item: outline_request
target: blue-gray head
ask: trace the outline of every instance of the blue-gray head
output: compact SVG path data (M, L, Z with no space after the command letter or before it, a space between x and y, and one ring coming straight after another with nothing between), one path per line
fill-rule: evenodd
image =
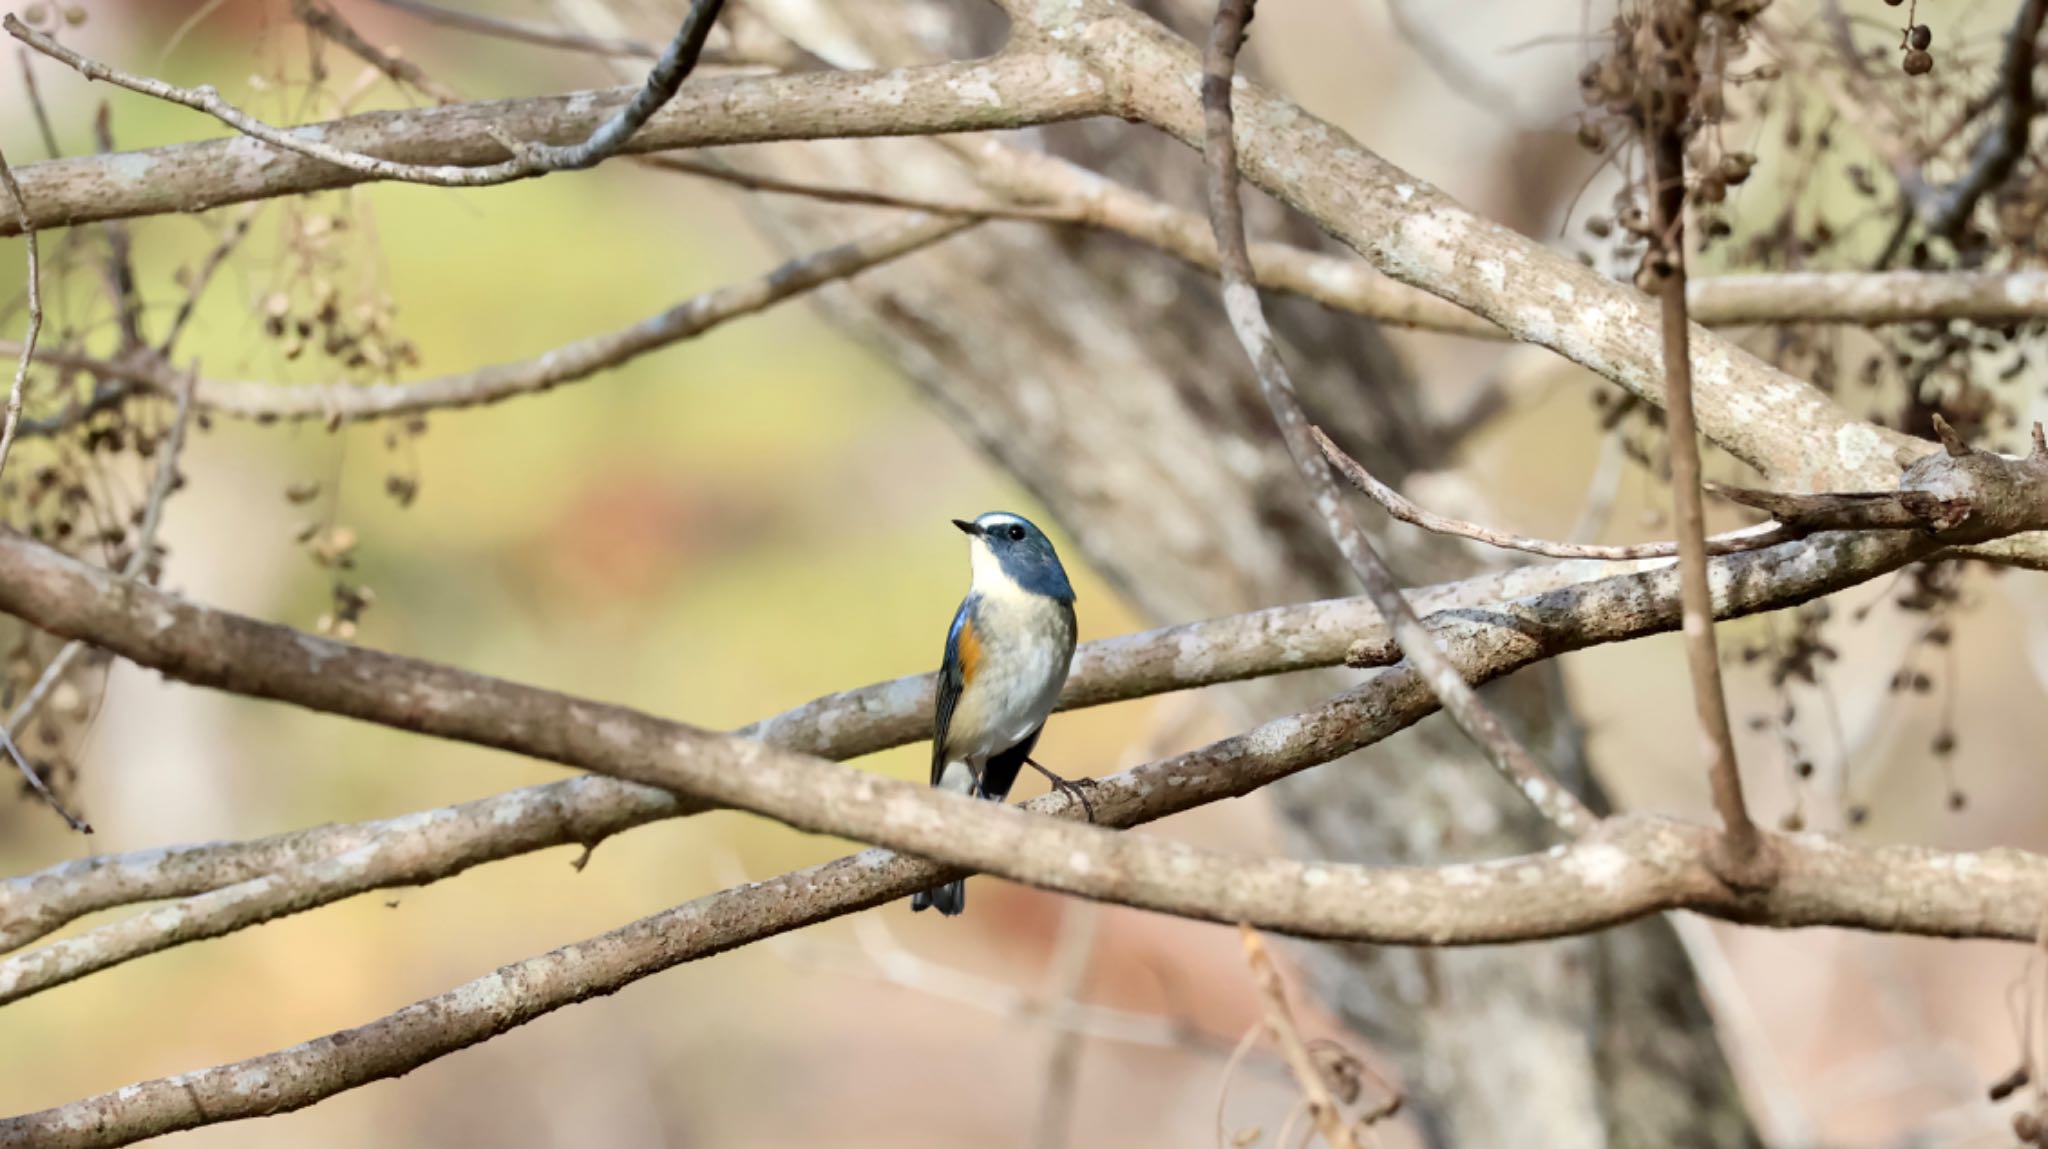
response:
M1001 594L1016 589L1072 604L1075 596L1051 542L1039 528L1023 517L1008 512L987 512L972 521L953 520L955 526L972 538L970 545L974 590L984 594Z

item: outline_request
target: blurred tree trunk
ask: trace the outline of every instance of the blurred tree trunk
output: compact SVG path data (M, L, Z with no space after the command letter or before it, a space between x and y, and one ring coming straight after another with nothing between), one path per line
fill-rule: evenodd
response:
M825 295L832 316L899 364L954 425L1025 484L1129 601L1159 623L1357 592L1353 578L1312 509L1224 318L1213 279L1151 251L1106 235L993 223ZM1436 1146L1744 1146L1755 1141L1680 944L1662 919L1593 937L1510 948L1439 951L1320 945L1300 951L1323 1001L1400 1065L1419 1123ZM1421 863L1529 852L1549 843L1544 824L1522 808L1455 726L1435 718L1403 736L1274 788L1278 809L1303 853L1345 861ZM1429 424L1415 383L1375 325L1289 298L1268 301L1312 416L1388 482L1443 462L1449 445ZM977 188L956 160L930 141L871 140L764 149L744 155L744 164L782 177L973 197ZM864 1L834 9L869 62L887 66L991 51L1001 40L1000 17L984 4ZM1025 140L1196 211L1203 205L1200 159L1164 136L1110 121L1048 128ZM1568 782L1599 806L1556 673L1519 674L1488 692ZM810 249L872 224L873 214L783 197L754 197L756 217L783 244ZM1470 574L1480 560L1459 545L1405 531L1385 535L1391 561L1410 584ZM1332 672L1250 683L1235 691L1247 719L1303 708L1345 685ZM1316 245L1323 238L1248 189L1253 230ZM828 53L812 4L787 17L770 0L753 5L795 38ZM1153 13L1199 39L1208 13L1202 0L1158 0Z

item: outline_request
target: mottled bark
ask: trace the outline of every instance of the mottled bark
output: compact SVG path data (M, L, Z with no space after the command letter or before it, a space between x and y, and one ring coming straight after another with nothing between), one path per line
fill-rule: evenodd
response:
M829 294L831 313L900 364L952 422L1028 487L1131 603L1154 619L1184 619L1354 591L1353 579L1306 496L1224 319L1214 278L1116 238L997 223ZM1300 952L1323 1000L1403 1067L1422 1126L1436 1145L1721 1146L1754 1142L1683 953L1668 926L1655 920L1594 937L1505 950L1399 951L1360 946L1305 946ZM1278 809L1302 853L1328 859L1415 862L1520 853L1550 840L1455 727L1436 717L1408 734L1275 788ZM1268 301L1312 417L1389 483L1444 460L1446 445L1428 424L1415 383L1375 326L1289 297ZM971 176L943 147L922 141L859 141L761 151L747 161L780 175L916 190L975 192ZM1194 211L1200 209L1200 158L1164 136L1117 122L1090 121L1038 130L1031 142ZM972 6L868 3L841 9L875 64L897 65L993 48L996 27L957 28ZM1597 804L1556 673L1522 673L1487 692L1574 788ZM1477 562L1465 548L1403 529L1384 540L1396 569L1412 584L1472 570ZM814 245L849 226L843 210L763 198L758 218L793 249ZM1237 687L1245 718L1298 708L1340 687L1340 677L1324 673ZM1322 246L1316 231L1256 195L1247 205L1254 234ZM1199 32L1207 4L1150 6L1184 32ZM913 41L903 29L940 27L952 19L956 36Z

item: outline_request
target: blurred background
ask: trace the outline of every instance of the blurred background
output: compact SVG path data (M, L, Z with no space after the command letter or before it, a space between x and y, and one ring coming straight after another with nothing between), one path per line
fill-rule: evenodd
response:
M332 620L334 578L301 537L354 536L353 582L374 592L354 640L713 727L734 727L834 690L933 668L968 566L951 518L1011 508L1047 524L1077 576L1083 640L1147 625L1018 482L963 438L875 347L846 336L803 300L543 396L430 417L424 426L213 423L186 451L189 486L168 505L166 587L206 603L309 629ZM182 1134L191 1146L316 1145L1187 1145L1256 1127L1271 1144L1296 1096L1272 1056L1256 1052L1226 1081L1226 1057L1259 1011L1234 931L1064 900L979 877L968 916L943 923L898 905L671 971L413 1072L287 1116ZM579 874L566 848L494 864L425 889L384 892L132 963L0 1010L0 1111L15 1112L276 1048L367 1020L525 957L725 886L840 855L849 844L720 813L644 827L603 844ZM333 376L264 332L265 299L327 274L418 348L409 378L533 355L766 269L787 254L724 188L618 162L601 170L470 192L380 185L264 207L182 345L210 376L304 382ZM1890 583L1840 595L1827 659L1818 684L1773 685L1765 655L1731 680L1755 809L1875 841L2047 849L2039 575L1962 573L1950 644L1932 647ZM1982 1095L2016 1061L2024 949L1688 923L1682 926L1754 1117L1769 1131L1833 1146L2005 1144L2004 1118ZM97 852L258 835L446 805L561 775L532 762L183 687L119 664L107 674L71 794L99 832L79 838L32 800L0 802L0 871L12 876ZM1411 4L1406 31L1378 0L1267 0L1254 59L1292 95L1470 206L1556 243L1597 163L1570 143L1584 20L1576 2ZM1597 492L1612 541L1660 536L1662 488L1609 456L1586 378L1554 376L1458 446L1455 469L1411 475L1409 491L1443 508L1540 536L1567 534ZM330 118L350 90L355 110L407 102L333 48L323 100L305 99L306 39L283 3L87 0L64 38L92 56L180 83L212 83L274 122ZM1681 653L1671 639L1574 655L1563 664L1593 770L1623 808L1706 816ZM470 98L535 94L614 83L601 61L442 29L368 0L337 0L336 10ZM1049 725L1040 758L1068 774L1101 774L1230 732L1237 712L1205 694L1063 714ZM1060 1033L1037 1008L1062 938L1093 930L1077 992L1088 1004L1170 1021L1158 1041L1081 1040L1064 1141L1048 1140L1048 1078ZM209 118L94 86L39 57L32 66L66 154L90 152L92 110L106 98L121 149L220 135ZM175 301L173 274L212 247L223 213L132 224L144 299ZM1395 334L1431 405L1454 411L1493 368L1498 347ZM1248 851L1293 850L1264 796L1198 811L1145 831ZM16 168L44 158L14 52L0 53L0 145ZM46 280L54 323L83 331L111 320L91 275ZM1729 649L1782 645L1798 624L1762 619L1729 627ZM929 751L913 745L860 764L922 781ZM1954 4L1956 36L1996 34L1999 5ZM1493 91L1463 89L1429 56L1447 51L1488 75ZM459 0L473 11L550 20L539 0ZM0 302L17 293L22 244L0 240ZM1365 1047L1298 990L1307 1028ZM1529 209L1530 172L1563 190ZM139 490L143 474L115 462L106 481Z

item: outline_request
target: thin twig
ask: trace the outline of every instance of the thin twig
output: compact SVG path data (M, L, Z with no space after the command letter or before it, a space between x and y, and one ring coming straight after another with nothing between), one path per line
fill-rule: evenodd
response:
M442 104L455 103L461 98L451 89L435 80L415 63L372 44L324 0L292 0L293 14L304 24L361 59L396 83L414 88Z
M49 159L55 159L61 157L61 149L56 137L34 73L32 54L24 46L17 49L26 97Z
M694 68L725 0L694 0L677 33L652 68L644 84L625 107L606 119L585 141L564 147L528 143L525 150L548 170L579 170L588 168L615 154L640 127L670 100Z
M1615 427L1603 434L1599 455L1578 515L1566 538L1572 542L1592 542L1605 533L1611 517L1628 461L1625 440L1621 428Z
M1686 283L1684 142L1682 98L1663 92L1662 118L1651 124L1650 154L1654 224L1667 268L1657 292L1661 303L1665 408L1679 560L1684 634L1697 713L1715 805L1723 825L1731 876L1758 882L1767 877L1767 861L1759 857L1760 840L1746 808L1728 715L1714 624L1713 599L1708 577L1699 433L1695 417Z
M381 4L404 11L434 23L495 37L547 47L560 48L606 56L655 60L661 55L660 47L647 41L591 36L535 22L448 8L418 0L376 0Z
M1058 1024L1079 1001L1093 957L1102 910L1096 903L1070 899L1064 901L1060 928L1045 979L1044 998L1049 1017L1055 1019L1047 1038L1043 1089L1034 1139L1035 1149L1060 1149L1069 1143L1083 1034L1077 1026Z
M27 268L27 327L5 409L4 426L0 426L0 473L4 473L4 468L14 440L20 419L27 376L43 322L40 288L40 265L38 239L27 202L4 153L0 151L0 182L12 199L25 241Z
M103 267L120 332L119 353L124 355L146 345L142 329L142 307L135 276L130 237L126 223L119 221L108 221L101 225L109 249ZM112 155L116 150L112 134L110 105L103 101L99 104L93 123L95 146L100 155Z
M479 187L521 180L553 171L589 168L616 153L674 94L693 69L724 0L695 0L676 35L632 99L601 122L583 142L564 146L518 141L500 133L493 138L511 155L508 160L476 167L406 164L350 151L265 123L226 100L210 85L186 89L156 79L132 75L86 57L26 25L11 13L0 19L0 26L23 43L77 70L82 75L209 114L238 131L260 141L370 177L445 187Z
M157 358L168 361L178 340L218 271L247 235L255 218L265 205L260 201L245 206L233 219L224 233L202 261L191 279L166 332L156 349Z
M1318 446L1263 313L1249 256L1240 200L1231 97L1237 55L1252 8L1251 0L1220 0L1208 45L1202 92L1210 215L1218 249L1225 307L1234 333L1253 364L1268 405L1318 510L1326 521L1339 548L1359 576L1370 598L1387 620L1400 649L1462 728L1478 743L1496 767L1536 809L1568 836L1582 835L1598 821L1594 814L1508 733L1417 618L1398 583L1348 509L1333 472Z
M748 191L795 196L823 202L984 219L1060 222L1076 222L1073 209L1065 205L1028 205L988 200L974 203L858 188L794 181L747 172L715 157L654 154L635 157L635 162L643 166L714 180Z
M1616 545L1553 541L1512 534L1471 522L1437 514L1420 507L1370 474L1363 464L1337 446L1319 427L1310 427L1316 442L1325 456L1353 486L1379 503L1393 518L1434 533L1469 539L1500 548L1555 558L1626 561L1673 557L1679 553L1679 543L1669 541ZM1807 534L1805 529L1771 522L1707 539L1708 554L1727 554L1766 548Z
M120 573L122 579L150 582L151 562L164 504L177 485L177 470L194 404L198 368L195 364L178 394L176 414L165 442L158 446L159 457L157 470L145 503L134 547ZM9 715L2 735L7 736L9 751L41 793L48 794L13 747L12 732L21 731L87 645L84 641L75 639L66 643L44 668L34 684ZM91 828L82 824L60 806L56 808L75 828L90 834Z
M31 789L64 820L71 830L84 834L91 834L95 831L90 824L72 812L49 787L19 748L12 736L4 729L0 729L0 746L17 767Z
M688 299L628 327L559 346L533 358L492 365L452 375L388 384L323 383L281 386L268 382L201 379L197 391L197 405L210 412L256 419L364 420L493 403L584 379L643 355L697 336L717 326L919 250L976 225L972 218L914 216L828 248L796 257L756 278L726 285ZM38 354L37 361L137 383L166 394L175 394L183 379L161 360L140 356L114 362L60 351Z
M1215 1115L1216 1149L1230 1149L1233 1144L1227 1125L1227 1105L1230 1089L1238 1069L1264 1029L1263 1023L1249 1026L1233 1049L1225 1065L1218 1084Z
M1333 1094L1324 1073L1298 1031L1279 973L1259 934L1248 925L1239 926L1248 965L1262 1001L1266 1027L1280 1049L1306 1099L1309 1115L1330 1149L1358 1149L1358 1143Z

